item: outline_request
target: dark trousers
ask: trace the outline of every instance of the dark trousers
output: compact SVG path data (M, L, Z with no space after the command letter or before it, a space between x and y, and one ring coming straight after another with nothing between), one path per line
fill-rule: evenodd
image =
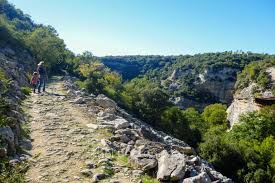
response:
M41 92L41 88L43 88L44 93L45 92L46 82L46 77L42 76L41 75L40 80L38 87L38 92Z
M36 87L37 89L37 84L32 84L33 91L35 94Z

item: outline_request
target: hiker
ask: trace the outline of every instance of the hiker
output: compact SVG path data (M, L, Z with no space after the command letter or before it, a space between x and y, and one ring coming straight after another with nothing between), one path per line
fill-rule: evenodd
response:
M38 84L39 84L39 76L37 72L34 72L32 76L31 81L30 83L33 89L33 92L36 93L36 89Z
M43 92L45 92L46 84L46 82L48 78L45 66L44 65L44 61L42 61L38 64L37 71L39 75L39 79L40 81L38 87L38 93L41 93L41 89L43 86Z

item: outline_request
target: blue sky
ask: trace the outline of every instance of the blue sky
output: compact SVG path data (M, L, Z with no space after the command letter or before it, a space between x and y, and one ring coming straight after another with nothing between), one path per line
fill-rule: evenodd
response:
M271 0L8 0L27 14L31 15L35 22L51 25L56 28L61 38L64 39L69 49L76 53L80 53L87 50L98 56L109 55L120 55L153 54L165 55L192 54L196 53L238 50L249 51L263 53L275 53L275 1Z

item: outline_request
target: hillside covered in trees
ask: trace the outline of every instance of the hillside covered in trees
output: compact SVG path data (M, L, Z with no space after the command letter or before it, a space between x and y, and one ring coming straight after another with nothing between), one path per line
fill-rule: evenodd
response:
M169 94L170 99L178 106L182 108L194 107L200 110L202 110L206 105L217 102L229 105L233 98L234 86L237 79L237 74L248 64L252 62L262 60L269 55L261 54L241 52L224 52L222 53L210 53L172 57L158 56L136 56L106 57L100 58L104 64L122 75L125 80L130 79L127 75L131 74L136 77L142 78L143 77L148 79L157 85L164 91Z

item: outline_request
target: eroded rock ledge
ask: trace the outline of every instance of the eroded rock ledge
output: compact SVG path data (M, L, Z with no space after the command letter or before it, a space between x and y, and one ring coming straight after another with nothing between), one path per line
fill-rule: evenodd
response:
M81 105L86 106L88 114L89 112L97 115L97 124L88 124L86 127L96 129L105 128L110 129L113 135L108 139L102 139L101 143L104 147L106 152L118 151L130 157L130 161L132 165L143 172L156 177L160 182L172 182L189 183L193 182L198 183L218 182L225 183L230 183L233 181L215 170L212 166L204 160L197 156L195 151L189 145L182 141L174 138L162 132L156 130L145 123L135 118L119 107L117 105L114 101L103 95L94 96L93 94L89 95L83 90L77 90L70 77L65 77L65 86L68 90L68 94L69 94L75 97L74 103Z

